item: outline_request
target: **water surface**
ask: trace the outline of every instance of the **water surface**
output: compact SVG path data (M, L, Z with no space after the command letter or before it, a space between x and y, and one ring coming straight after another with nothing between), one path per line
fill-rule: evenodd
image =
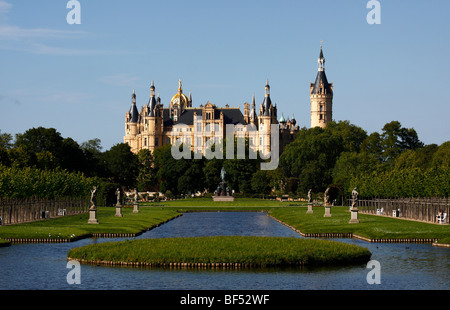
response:
M323 268L244 270L222 270L150 269L81 265L81 284L68 285L66 278L70 269L67 269L67 253L71 248L93 243L117 241L131 238L114 239L110 238L91 238L72 243L50 244L19 244L0 249L0 290L75 290L99 289L104 290L242 290L320 290L324 289L339 290L438 290L450 288L450 249L434 247L429 244L369 243L355 239L332 239L366 247L372 252L372 259L380 261L381 266L381 284L368 284L366 278L369 271L365 264L351 267ZM202 212L198 213L188 213L135 238L155 238L224 235L273 236L302 238L299 234L269 217L265 213L253 212Z

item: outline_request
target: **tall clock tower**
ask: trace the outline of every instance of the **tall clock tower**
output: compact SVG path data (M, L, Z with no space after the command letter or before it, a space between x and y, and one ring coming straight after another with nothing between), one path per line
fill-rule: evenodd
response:
M325 72L325 59L323 55L322 46L321 44L320 50L320 54L318 60L318 71L315 82L310 84L310 91L311 113L311 128L315 127L319 127L324 128L332 119L332 111L333 89L333 83L328 83L327 78Z

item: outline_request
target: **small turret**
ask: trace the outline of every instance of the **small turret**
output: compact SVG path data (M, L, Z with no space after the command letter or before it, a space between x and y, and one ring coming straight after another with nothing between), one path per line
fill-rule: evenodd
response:
M131 118L131 122L133 123L137 123L138 121L139 115L138 110L136 106L136 96L135 91L133 88L132 101L132 105L130 109Z
M154 81L152 81L152 84L150 88L150 98L148 103L148 107L149 111L148 115L152 117L155 116L155 108L157 104L157 100L155 98L155 90Z

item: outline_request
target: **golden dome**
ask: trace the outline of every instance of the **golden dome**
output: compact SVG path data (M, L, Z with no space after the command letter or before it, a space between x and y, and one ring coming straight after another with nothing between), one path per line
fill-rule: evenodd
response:
M171 106L175 104L179 104L180 106L184 108L188 107L189 100L187 96L184 94L182 92L181 80L179 80L179 86L177 94L174 95L171 100L170 103Z

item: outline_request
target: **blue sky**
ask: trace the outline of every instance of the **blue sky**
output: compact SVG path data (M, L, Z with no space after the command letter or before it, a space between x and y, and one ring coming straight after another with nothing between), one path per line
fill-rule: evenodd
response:
M263 101L266 79L270 82L272 102L277 104L279 116L290 117L294 114L301 127L310 127L309 83L315 79L321 39L323 46L328 80L334 82L333 119L347 120L370 133L381 130L385 123L396 119L405 127L415 129L423 142L440 144L450 139L449 110L450 34L450 0L423 1L381 0L381 24L369 25L365 19L369 11L366 0L289 1L243 0L239 1L189 0L182 1L116 0L81 0L81 25L69 25L65 19L69 11L66 0L0 0L0 130L14 135L39 126L56 128L64 137L71 137L80 143L95 138L101 139L104 150L123 141L125 112L130 108L132 90L136 90L138 108L148 103L152 79L165 107L176 92L181 78L185 94L192 93L194 108L209 101L219 106L243 106L255 94L257 105Z

